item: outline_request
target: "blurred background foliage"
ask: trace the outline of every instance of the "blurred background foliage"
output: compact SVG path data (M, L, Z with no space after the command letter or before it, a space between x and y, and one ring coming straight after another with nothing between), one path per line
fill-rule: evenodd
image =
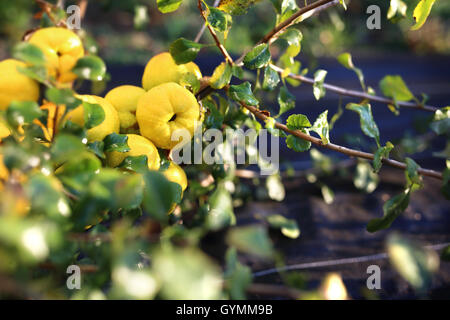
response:
M387 20L386 16L390 1L382 0L349 1L347 12L338 13L342 8L328 10L314 19L309 19L300 27L304 35L302 54L315 58L335 56L345 50L359 55L393 52L413 52L420 55L431 54L450 55L450 1L437 1L426 24L419 31L409 31L412 22L405 18L395 23ZM100 53L107 63L126 64L145 64L150 56L165 50L176 37L194 38L201 26L198 14L196 1L184 1L178 11L165 15L157 10L155 0L132 0L128 1L108 0L89 1L86 17L83 21L83 27L90 32L98 41ZM271 1L265 0L250 8L247 15L235 16L233 26L225 42L230 54L238 55L247 49L272 27L275 21ZM1 0L0 5L0 59L6 58L10 44L18 41L31 26L38 24L38 20L32 18L37 9L35 2L27 0ZM369 5L378 5L381 9L381 29L369 32L365 26L368 15L365 11ZM419 0L407 0L411 11ZM203 41L212 43L212 38L205 33ZM74 1L66 1L66 6L71 5Z

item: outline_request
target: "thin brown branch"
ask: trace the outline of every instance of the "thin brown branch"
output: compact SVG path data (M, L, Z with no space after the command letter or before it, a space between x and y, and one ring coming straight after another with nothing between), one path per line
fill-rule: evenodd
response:
M374 154L360 151L352 149L342 146L331 143L323 144L322 140L304 133L298 130L290 130L286 125L276 122L275 123L275 127L285 132L297 137L308 141L318 146L331 150L339 152L352 157L356 157L365 159L370 160L374 160ZM265 114L255 107L253 106L249 106L243 103L240 104L247 109L252 113L259 119L265 122L268 118ZM442 173L432 170L428 169L419 168L418 173L422 175L442 180ZM388 165L392 167L404 170L406 169L406 164L395 160L387 159L383 158L382 161L383 164Z
M207 25L206 21L202 26L198 33L197 34L195 38L194 42L199 42L206 29ZM217 7L219 5L220 1L221 0L215 0L213 7Z
M258 45L264 43L269 43L275 40L279 34L287 28L291 26L301 19L302 21L319 12L333 6L337 5L339 2L339 0L319 0L309 5L305 6L301 8L289 18L277 25L270 31L261 39L257 43L253 48ZM242 61L247 53L246 51L240 58L236 60L236 65L241 65Z
M416 102L410 102L398 101L396 103L392 100L388 98L378 96L369 94L361 91L351 90L341 87L325 83L324 82L323 87L328 90L337 93L341 95L365 99L382 103L393 105L397 104L399 107L413 108L433 112L439 109L433 106L417 104ZM305 83L313 85L314 83L314 79L300 75L289 73L287 77L301 81ZM281 74L286 70L272 64L270 66L276 71Z
M221 43L216 33L209 23L207 23L207 17L204 10L203 9L201 0L198 0L198 8L204 20L206 25L212 36L213 37L217 47L218 47L225 59L228 63L233 64L233 60L225 48Z

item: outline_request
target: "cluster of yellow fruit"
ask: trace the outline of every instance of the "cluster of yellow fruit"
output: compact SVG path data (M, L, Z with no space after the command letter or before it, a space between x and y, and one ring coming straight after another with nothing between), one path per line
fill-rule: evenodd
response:
M199 80L202 76L197 64L192 63L177 65L169 53L165 52L155 56L148 63L142 78L142 87L127 85L120 86L108 92L104 98L92 95L77 95L76 97L85 102L100 105L105 115L104 121L99 125L87 130L88 141L101 141L108 135L114 133L126 134L129 151L124 153L112 151L106 154L108 166L116 167L128 156L147 156L149 169L157 171L160 167L160 158L157 148L170 150L180 142L172 140L172 133L178 129L187 129L192 137L197 123L200 119L200 107L194 95L180 84L187 74L193 75ZM33 33L28 41L41 49L46 59L46 68L50 76L54 77L60 87L71 87L76 75L71 71L80 57L84 56L82 41L75 33L67 29L58 27L52 27L39 30ZM0 110L5 110L12 101L37 101L39 97L39 84L18 71L18 67L24 67L25 63L12 59L0 61ZM69 120L79 125L84 126L84 109L82 105L68 112L65 118L61 119L65 110L64 106L56 106L48 101L40 107L48 111L48 122L46 126L36 120L42 127L46 138L51 141L54 126L52 122ZM162 173L171 181L178 183L184 192L187 186L186 174L181 167L171 161L169 168ZM9 130L0 123L0 139L9 135Z

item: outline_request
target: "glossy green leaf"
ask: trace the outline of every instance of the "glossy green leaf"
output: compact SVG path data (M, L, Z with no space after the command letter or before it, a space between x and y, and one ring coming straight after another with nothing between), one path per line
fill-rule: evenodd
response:
M210 80L210 84L212 88L216 89L220 89L229 84L232 76L232 68L228 63L224 62L223 62L217 67L216 67Z
M287 237L293 239L297 239L300 235L300 230L296 221L292 219L288 219L281 215L277 214L273 215L269 215L266 219L269 224L271 228L280 229L281 233Z
M393 197L386 202L383 206L384 217L372 219L367 226L367 231L372 233L380 230L389 228L396 218L405 211L409 204L410 194L409 188L402 193Z
M243 61L244 64L247 68L252 69L258 69L264 67L270 62L271 56L268 44L260 44L252 49L245 57Z
M392 19L398 15L398 16L405 17L406 15L407 9L407 5L401 0L390 0L390 6L388 11L387 16L388 19Z
M242 102L248 105L252 106L256 106L260 103L259 102L254 96L251 88L251 84L249 82L245 82L239 85L231 85L229 91L229 93L230 97L239 102Z
M349 103L346 107L346 109L354 111L358 113L360 118L360 125L363 132L368 136L375 139L378 146L380 143L379 130L373 118L371 109L371 105L367 103L365 104L361 104Z
M330 131L328 122L327 117L328 113L328 109L319 115L313 125L310 129L310 131L314 131L315 132L319 135L321 139L323 144L328 144L329 142L329 131Z
M143 155L139 155L141 156L127 156L118 167L121 168L136 172L144 172L148 170L148 160L147 156Z
M118 134L113 132L113 133L105 137L103 141L104 143L104 151L107 152L111 152L115 151L118 152L122 152L122 153L130 151L130 149L127 142L129 137L125 134Z
M286 140L287 147L297 152L303 152L309 150L311 146L311 142L297 137L292 135L289 135ZM302 131L305 133L308 133L303 129Z
M12 54L15 59L21 60L32 65L37 66L41 66L45 65L46 61L45 56L40 48L35 45L28 42L21 42L13 48Z
M76 136L63 133L56 135L55 139L51 147L51 154L55 163L61 163L71 159L78 156L85 150L85 146L82 142L80 138L76 137Z
M93 104L83 101L84 114L84 126L88 129L90 129L99 125L104 122L105 116L105 112L101 106L97 104Z
M318 70L314 75L313 93L316 100L319 100L324 97L326 93L326 89L323 86L324 81L327 74L327 71L323 70Z
M422 176L418 173L418 169L421 167L412 159L407 157L406 159L405 157L405 162L407 167L405 173L408 184L412 189L413 191L422 188L423 186Z
M45 113L40 109L38 104L36 102L28 101L13 101L8 107L6 111L6 117L10 125L14 127L28 123L31 123L34 119L38 118Z
M51 87L46 90L46 96L47 100L54 103L58 105L63 105L65 106L67 111L71 110L77 107L82 104L82 101L74 97L75 93L73 90L66 88L62 89L54 88L56 87Z
M279 36L279 39L282 39L286 41L288 45L287 51L286 52L288 56L293 57L297 56L299 54L301 47L301 42L303 38L302 34L299 30L294 28L289 28L291 29L288 29Z
M286 122L287 127L291 130L300 130L304 128L311 127L311 124L306 116L302 114L295 114L290 116L289 116Z
M408 88L403 80L400 76L395 76L387 75L380 81L379 85L384 95L391 98L395 101L408 101L414 98L414 96Z
M204 45L188 40L184 38L180 38L171 43L169 51L174 60L176 64L184 64L193 61L197 56L200 50Z
M106 76L106 66L103 60L97 56L93 55L89 55L83 57L78 60L75 66L72 70L72 72L82 79L94 81L102 81Z
M208 6L207 18L207 22L216 30L220 32L225 32L228 28L228 24L229 18L227 18L227 14L223 11L211 6Z
M360 83L363 90L366 91L366 88L363 75L362 70L354 66L352 59L352 57L350 53L344 53L340 55L339 55L337 59L344 67L350 70L354 71L358 78Z
M169 13L177 10L181 4L182 2L182 0L156 0L157 4L158 10L163 13Z
M265 67L264 72L264 78L262 86L263 90L266 90L271 91L276 88L279 82L280 82L280 78L278 72L273 69L269 66L269 65Z
M278 116L290 110L295 108L295 96L289 92L286 86L282 86L280 89L277 99L280 107L280 112L279 110Z
M384 147L379 147L375 153L374 155L373 166L374 171L378 173L381 168L382 164L382 159L388 159L391 151L394 147L392 143L388 141Z

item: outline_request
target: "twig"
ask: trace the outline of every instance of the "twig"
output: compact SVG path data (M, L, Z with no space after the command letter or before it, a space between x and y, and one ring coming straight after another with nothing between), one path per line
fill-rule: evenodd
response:
M203 9L201 0L198 0L198 8L204 20L207 27L215 41L216 45L219 49L227 62L231 64L233 64L233 60L227 51L218 38L216 33L212 27L212 26L207 23L207 17L204 10Z
M79 4L80 10L80 19L82 20L85 16L87 9L88 4L88 0L80 0L78 6Z
M439 109L433 106L417 104L416 102L406 102L402 101L394 102L393 100L383 97L368 94L364 92L353 90L346 89L341 87L325 83L322 86L326 89L339 94L342 95L360 98L393 105L397 104L398 106L403 107L418 109L433 112ZM289 73L287 77L298 80L308 84L314 85L314 79L310 78L300 75ZM281 74L286 70L272 64L269 66L274 70Z
M330 7L338 4L340 0L319 0L311 4L301 8L289 18L277 25L260 40L257 43L253 48L258 45L264 43L268 43L275 40L278 34L283 31L290 26L296 23L300 19L304 20L317 13ZM241 65L243 60L246 55L248 51L236 60L236 65Z
M352 157L357 157L369 160L374 160L374 154L360 151L352 149L342 146L331 143L323 144L322 140L318 138L313 137L298 130L290 130L286 125L276 122L275 123L275 127L284 131L292 135L297 137L308 141L318 146L335 151L345 154ZM268 117L258 109L253 106L249 106L244 103L240 104L247 109L252 113L259 119L263 121L266 121ZM442 180L442 173L432 170L428 169L419 168L418 173L424 176L428 176L434 178ZM395 160L387 159L383 158L381 163L388 165L392 167L397 168L404 170L406 169L406 164Z
M311 262L299 264L289 265L282 267L258 271L253 273L253 277L259 277L271 274L287 271L298 270L302 270L315 268L326 267L348 264L360 263L377 260L383 260L388 258L388 253L378 253L378 254L356 257L340 259L332 260ZM436 251L441 250L446 247L450 245L450 243L442 243L438 244L425 246L425 248Z
M207 25L206 21L202 26L201 28L197 34L194 40L194 42L199 42L206 29ZM213 7L217 7L219 5L220 1L221 0L215 0Z

